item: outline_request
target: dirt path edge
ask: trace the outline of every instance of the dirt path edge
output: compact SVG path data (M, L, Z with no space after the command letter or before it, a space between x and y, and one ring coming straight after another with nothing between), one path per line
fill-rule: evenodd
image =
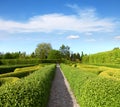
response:
M73 107L80 107L76 100L76 99L73 93L67 80L61 68L60 69L60 65L57 65L57 67L59 67L62 74L64 78L65 83L67 87L67 89L71 96L73 103Z

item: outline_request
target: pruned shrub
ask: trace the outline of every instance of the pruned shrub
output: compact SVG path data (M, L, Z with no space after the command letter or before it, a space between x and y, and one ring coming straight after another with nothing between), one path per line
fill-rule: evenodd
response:
M110 79L110 78L99 77L99 78L92 79L87 81L80 90L81 95L80 96L80 103L81 107L119 107L120 105L120 81Z
M48 100L50 91L51 83L54 76L55 66L56 65L51 65L43 68L42 69L35 72L25 78L18 81L13 84L7 84L0 87L0 107L46 107L47 105Z

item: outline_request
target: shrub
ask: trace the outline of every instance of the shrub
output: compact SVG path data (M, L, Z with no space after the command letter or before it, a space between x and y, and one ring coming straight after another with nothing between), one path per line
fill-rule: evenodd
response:
M80 96L81 92L80 94L80 89L86 81L97 76L96 74L88 72L86 72L77 68L68 66L68 65L61 64L61 67L64 74L70 84L70 88L71 87L76 98L79 104L80 104Z
M39 69L40 69L40 66L38 65L30 67L28 67L18 68L14 70L16 71L13 72L2 74L1 73L0 78L7 77L16 77L21 78L26 76L30 74Z
M101 67L93 65L80 64L78 63L74 65L72 65L72 67L76 67L80 69L81 71L93 73L97 75L98 75L102 72L108 68L104 67Z
M80 101L81 107L119 107L120 105L120 81L113 80L109 78L99 77L100 78L95 78L91 80L88 80L83 86L80 90L81 90L80 92L81 94L79 98L80 98Z
M10 65L23 64L39 64L40 60L38 59L2 59L1 61L3 65Z
M41 63L58 63L56 62L60 63L65 61L61 59L3 59L1 60L0 60L3 65L16 65L20 64L18 65L23 64L31 64L35 65Z
M46 107L47 105L49 95L50 91L51 83L54 76L55 66L56 65L51 65L43 68L42 69L35 72L25 78L18 81L13 84L11 84L3 85L0 89L0 106L3 107L3 106L6 107Z
M120 70L118 69L111 69L107 70L99 74L99 76L105 77L108 78L115 80L120 80Z
M9 65L0 66L0 74L2 74L12 72L17 68L26 67L34 65L32 64L26 64L22 65L11 65L7 66Z
M0 78L0 86L1 86L7 83L13 83L17 81L18 80L20 79L16 77L7 77L5 78Z
M27 71L31 71L35 70L33 71L40 69L41 65L37 65L35 66L25 67L21 68L17 68L13 71L16 72Z
M79 68L72 67L65 65L62 64L61 67L67 79L70 84L71 89L72 87L73 93L74 93L77 100L80 105L80 107L119 107L120 103L120 71L119 69L115 69L106 67L97 67L86 65L81 65L81 68L79 64L77 67ZM97 73L99 70L102 71L98 76L98 73Z

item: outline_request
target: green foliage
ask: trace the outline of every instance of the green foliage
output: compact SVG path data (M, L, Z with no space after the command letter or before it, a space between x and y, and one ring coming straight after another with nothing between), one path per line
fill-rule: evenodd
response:
M24 64L37 64L41 61L38 59L2 59L0 60L3 65L11 65Z
M40 63L45 63L43 64L48 63L55 63L60 62L64 62L64 60L58 59L43 59L45 60L40 60Z
M68 60L70 59L70 47L68 46L62 45L59 50L61 53L62 57Z
M15 52L9 53L11 52L1 53L0 51L0 59L16 59L29 57L25 55L27 54L24 52L21 53L20 50L19 52Z
M89 65L83 64L76 64L79 69L81 70L89 73L90 72L91 73L95 73L93 74L99 75L99 74L109 68L102 66Z
M13 71L16 72L27 71L31 71L35 70L33 71L40 69L41 67L41 65L37 65L35 66L25 67L21 68L17 68Z
M61 51L55 50L51 50L48 55L48 59L52 59L61 60L62 56L60 52Z
M82 62L84 63L97 64L101 64L105 63L112 64L120 64L120 49L119 48L115 48L117 49L113 49L112 51L103 52L95 54L89 55L87 55L82 58Z
M100 76L112 79L113 80L120 80L120 69L109 69L99 74L99 76Z
M87 80L91 79L97 76L96 74L92 73L88 72L90 73L86 72L84 72L84 71L77 68L62 64L61 63L61 67L64 74L70 84L70 88L71 87L76 98L79 104L80 104L80 95L83 93L80 93L80 89L84 84Z
M102 78L98 77L100 78L95 78L87 81L80 90L80 93L82 93L79 98L80 98L80 101L81 107L119 107L120 105L120 81L113 80L109 78L104 78L100 77Z
M120 68L120 64L91 64L93 65L100 66L104 66L114 68Z
M35 52L36 56L41 59L47 59L49 53L52 49L52 47L50 43L40 43L42 44L38 44L36 49Z
M51 66L47 66L42 69L35 72L25 78L18 81L13 84L7 84L0 87L0 107L46 107L47 105L48 100L50 91L51 83L54 76L55 66L56 65L49 65Z
M13 83L17 81L18 80L20 79L16 77L7 77L5 78L0 78L0 86L1 86L7 83Z
M74 64L70 66L66 65L63 65L62 63L61 67L68 81L69 82L75 96L77 100L80 105L80 107L119 107L120 103L120 99L119 101L120 95L120 70L118 69L101 66L97 66L81 64L77 64L77 67L73 67L76 65Z
M70 57L71 61L73 61L80 62L81 58L79 53L72 53Z
M8 73L12 72L17 68L26 67L34 65L32 64L25 64L21 65L6 65L0 66L0 74Z
M30 74L31 73L32 73L37 70L41 68L40 67L39 65L30 67L19 68L15 69L15 72L13 72L2 74L1 73L0 78L7 77L16 77L21 78L26 76Z

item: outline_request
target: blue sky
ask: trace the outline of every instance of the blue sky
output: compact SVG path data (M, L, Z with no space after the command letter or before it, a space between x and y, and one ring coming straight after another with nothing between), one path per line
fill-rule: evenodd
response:
M59 48L62 44L70 46L72 52L79 52L83 51L83 52L88 54L95 53L103 51L111 50L115 47L119 47L120 45L120 16L119 12L120 8L119 3L120 5L120 0L64 0L0 0L0 52L19 52L17 51L25 52L29 54L35 51L35 49L39 43L51 43L52 47L55 49L59 49Z

